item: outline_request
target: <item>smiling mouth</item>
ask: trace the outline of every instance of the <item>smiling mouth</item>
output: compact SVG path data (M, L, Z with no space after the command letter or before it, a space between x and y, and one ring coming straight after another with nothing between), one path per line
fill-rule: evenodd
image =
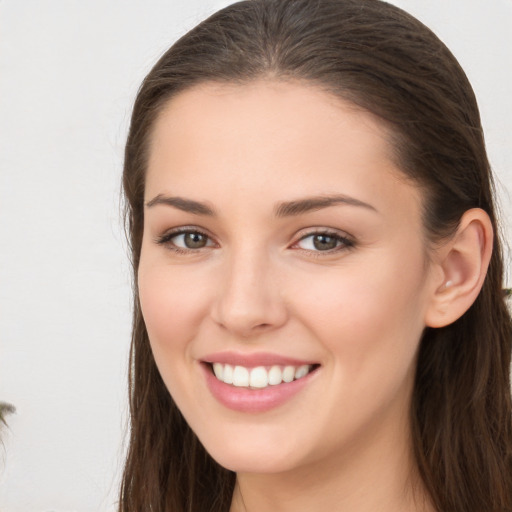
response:
M321 365L317 364L307 364L298 366L288 365L259 366L250 368L238 365L233 365L216 362L217 363L208 363L212 372L219 381L231 385L235 387L253 389L263 389L272 386L276 386L302 379L317 369Z

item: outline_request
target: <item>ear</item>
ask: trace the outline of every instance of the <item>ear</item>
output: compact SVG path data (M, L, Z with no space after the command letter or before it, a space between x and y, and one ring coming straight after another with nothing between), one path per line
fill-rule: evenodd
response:
M493 229L489 216L482 209L477 208L466 211L462 217L455 235L436 250L434 265L440 271L432 273L435 277L431 299L426 312L425 322L428 327L443 327L452 323L462 316L471 306L481 290L486 274L492 252L493 238Z

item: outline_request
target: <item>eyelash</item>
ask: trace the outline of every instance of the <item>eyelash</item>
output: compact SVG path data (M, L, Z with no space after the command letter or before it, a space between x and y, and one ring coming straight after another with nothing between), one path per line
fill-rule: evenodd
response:
M331 255L343 251L347 251L355 248L356 244L354 240L335 231L324 228L309 232L301 237L290 246L298 250L303 251L314 257L321 257ZM156 238L155 242L159 245L166 246L171 250L178 254L187 254L199 252L199 251L214 246L208 245L197 249L191 248L182 248L173 243L173 239L180 235L187 234L197 234L206 237L210 243L214 240L205 232L195 227L181 227L168 232ZM323 251L319 250L304 249L296 246L305 239L321 235L335 239L338 245L334 248Z

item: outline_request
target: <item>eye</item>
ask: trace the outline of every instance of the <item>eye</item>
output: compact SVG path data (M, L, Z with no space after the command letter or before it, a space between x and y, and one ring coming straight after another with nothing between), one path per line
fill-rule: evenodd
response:
M193 249L197 249L205 247L208 245L209 240L207 236L201 233L197 232L189 232L185 233L182 233L173 237L172 240L175 245L181 248Z
M305 250L319 252L331 252L352 247L355 246L353 242L347 238L335 233L325 232L319 232L315 233L309 234L300 239L295 245L299 248Z
M206 247L210 247L215 245L209 236L197 230L187 229L188 230L174 231L165 234L156 240L159 245L167 245L171 248L178 251L189 251L198 250Z

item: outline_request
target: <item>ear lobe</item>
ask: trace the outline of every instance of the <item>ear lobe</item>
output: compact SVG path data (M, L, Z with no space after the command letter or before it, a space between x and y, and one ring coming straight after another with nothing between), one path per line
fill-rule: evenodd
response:
M441 270L442 282L435 283L431 301L426 313L425 324L430 327L443 327L454 322L466 312L476 299L482 287L492 253L493 235L492 225L488 215L482 209L476 208L465 212L461 219L459 226L454 236L437 250L436 264Z

